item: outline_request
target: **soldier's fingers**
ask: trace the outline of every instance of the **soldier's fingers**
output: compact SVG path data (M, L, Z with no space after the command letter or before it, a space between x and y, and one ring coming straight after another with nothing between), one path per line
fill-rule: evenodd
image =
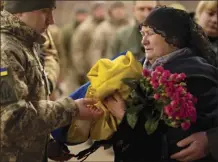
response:
M84 98L83 101L84 104L87 105L93 105L97 103L97 100L93 98Z

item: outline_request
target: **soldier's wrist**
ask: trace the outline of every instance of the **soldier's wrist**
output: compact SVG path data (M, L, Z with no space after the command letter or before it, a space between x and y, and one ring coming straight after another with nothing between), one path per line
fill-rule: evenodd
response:
M62 104L64 105L65 111L69 112L70 117L73 119L79 116L79 109L75 102L72 98L68 97L62 100Z

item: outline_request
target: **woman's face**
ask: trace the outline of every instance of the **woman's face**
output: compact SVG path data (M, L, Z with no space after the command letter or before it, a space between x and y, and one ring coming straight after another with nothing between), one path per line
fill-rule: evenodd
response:
M155 33L152 29L148 27L142 26L141 32L142 36L142 42L141 42L144 47L145 51L145 55L146 59L147 59L152 63L158 58L162 56L166 55L178 49L172 45L169 45L161 35Z
M198 21L199 25L201 26L207 35L213 37L217 37L218 35L218 31L217 16L217 11L214 11L206 9L205 10L204 9L200 15L199 14Z

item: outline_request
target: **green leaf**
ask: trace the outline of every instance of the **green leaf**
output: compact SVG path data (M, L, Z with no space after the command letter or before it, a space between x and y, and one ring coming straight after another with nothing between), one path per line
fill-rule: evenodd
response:
M130 114L135 114L133 113L137 114L142 110L144 106L142 105L144 104L141 104L137 105L132 105L127 107L126 112Z
M150 135L153 133L154 133L158 126L159 122L159 120L151 119L152 118L148 119L145 123L145 125L144 125L146 130L149 136Z
M134 113L135 114L131 114L127 113L127 121L131 128L134 129L135 126L138 120L138 116Z

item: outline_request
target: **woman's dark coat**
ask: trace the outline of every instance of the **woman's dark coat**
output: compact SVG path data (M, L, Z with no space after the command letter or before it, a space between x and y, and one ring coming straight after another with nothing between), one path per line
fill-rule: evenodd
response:
M218 98L217 94L218 88L217 84L218 80L218 75L217 70L213 65L208 64L206 60L195 55L191 50L185 53L180 54L167 62L163 65L164 69L170 70L172 74L173 73L180 73L184 72L187 77L186 82L188 91L196 97L198 98L198 102L196 106L197 114L197 122L191 126L191 127L188 131L184 131L181 129L168 128L166 131L164 124L160 124L159 128L155 133L151 135L147 135L144 128L143 116L141 116L134 130L131 129L127 123L125 116L119 127L117 132L113 135L113 147L115 154L115 162L169 162L173 161L169 159L170 155L180 150L176 147L176 143L180 140L190 135L195 132L207 130L216 126L216 120L218 112ZM213 159L210 155L205 158L195 162L213 162Z

